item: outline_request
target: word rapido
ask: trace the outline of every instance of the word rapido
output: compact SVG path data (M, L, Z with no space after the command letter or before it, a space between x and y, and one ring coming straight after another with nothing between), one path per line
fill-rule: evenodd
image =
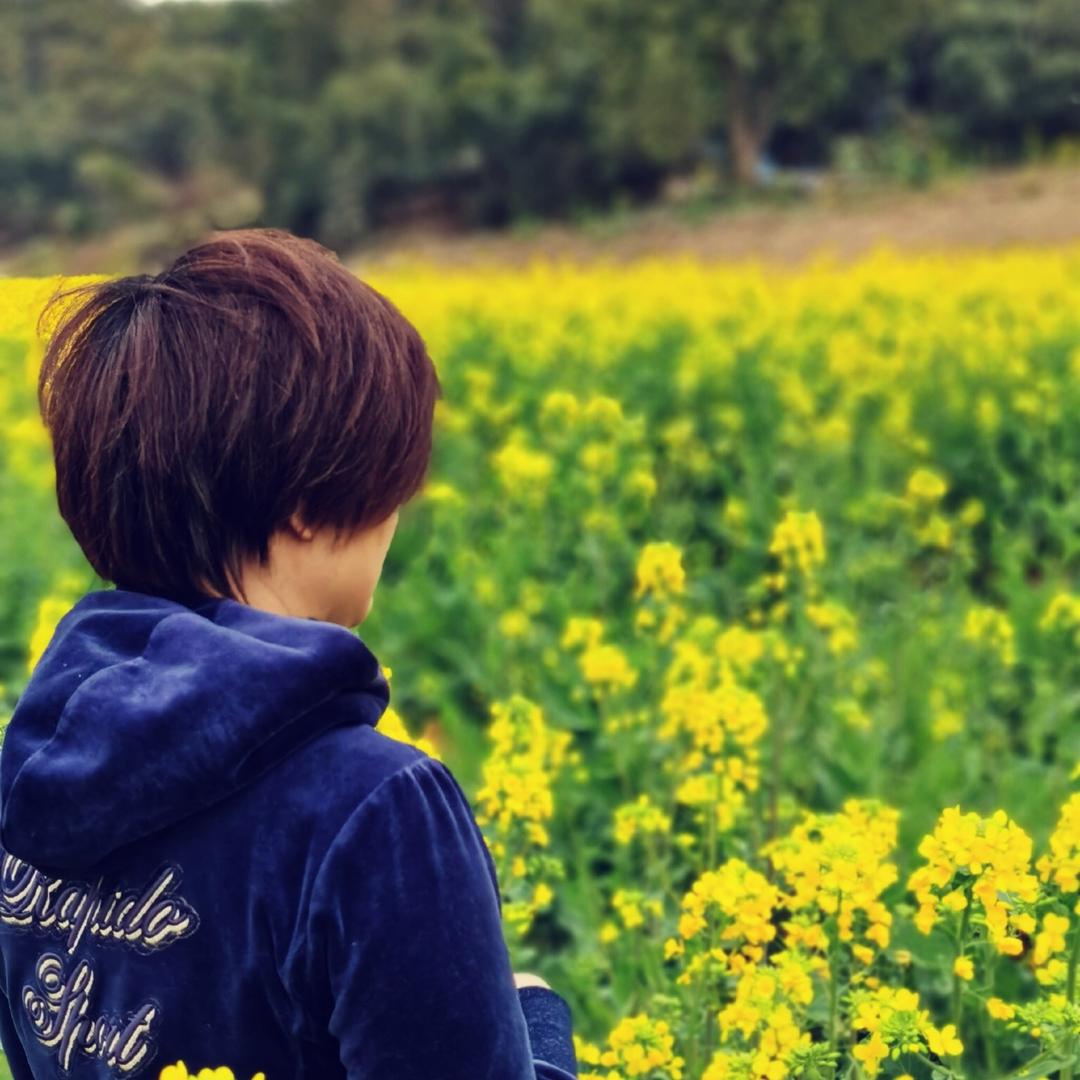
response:
M104 877L92 883L54 878L6 852L0 864L0 923L49 935L64 934L66 953L73 955L86 936L131 947L145 954L155 952L194 932L199 924L198 914L186 900L170 893L183 876L179 866L163 866L142 889L128 890L106 886ZM96 974L89 958L80 959L65 979L63 958L52 953L42 953L35 968L36 984L23 987L21 998L38 1041L57 1052L59 1067L68 1072L76 1051L101 1059L121 1076L131 1076L152 1059L156 1043L154 1036L161 1009L155 1001L146 1002L127 1018L87 1016Z

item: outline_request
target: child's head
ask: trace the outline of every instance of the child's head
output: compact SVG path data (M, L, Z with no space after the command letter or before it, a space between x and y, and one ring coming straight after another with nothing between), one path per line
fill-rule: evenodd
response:
M56 311L39 377L39 403L52 438L59 510L97 574L123 588L173 597L210 592L286 613L355 625L365 618L401 506L423 487L430 459L434 405L442 390L420 334L388 299L350 273L327 247L278 229L242 229L214 232L157 276L143 274L67 289L48 303L38 329Z

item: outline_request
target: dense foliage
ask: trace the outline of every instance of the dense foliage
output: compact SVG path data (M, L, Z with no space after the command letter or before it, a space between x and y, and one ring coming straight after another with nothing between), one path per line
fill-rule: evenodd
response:
M1011 158L1080 133L1080 8L1071 0L960 0L935 6L926 1L776 0L751 4L725 0L332 0L263 0L145 5L133 0L8 0L0 10L0 243L47 233L83 238L127 223L170 223L157 244L211 225L278 224L340 248L356 242L378 224L432 216L477 225L556 215L657 195L668 177L719 173L745 184L761 181L765 153L781 164L876 172L915 183L927 179L945 155L983 160Z

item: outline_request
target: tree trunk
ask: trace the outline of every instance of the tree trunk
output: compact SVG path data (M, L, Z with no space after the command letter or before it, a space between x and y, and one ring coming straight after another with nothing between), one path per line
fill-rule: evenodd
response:
M513 66L520 60L527 13L527 0L488 0L488 14L491 35L499 51L500 56L506 65Z
M758 162L771 130L769 95L759 90L745 72L729 60L727 83L728 94L727 109L727 130L731 160L731 176L736 185L742 187L755 186L758 180L757 173Z
M731 109L728 121L728 133L731 150L731 162L732 178L737 185L743 187L754 186L757 182L757 165L764 140L745 114Z

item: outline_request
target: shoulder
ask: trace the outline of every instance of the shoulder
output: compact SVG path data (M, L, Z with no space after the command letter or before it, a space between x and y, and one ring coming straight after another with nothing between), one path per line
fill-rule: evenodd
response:
M260 848L267 854L252 863L254 893L274 893L284 902L288 895L303 904L305 893L334 840L353 817L391 778L426 765L442 767L439 761L417 746L389 736L358 717L360 713L343 697L318 707L307 716L311 734L253 780L204 812L196 824L189 819L184 831L190 834L197 823L206 830L205 839L218 844L245 844L255 829L265 839Z
M366 724L343 724L324 731L297 750L276 769L268 796L277 802L290 827L305 836L314 848L326 847L361 806L394 777L407 772L426 762L436 766L441 764L420 748L389 736Z
M461 870L491 886L499 911L502 904L496 865L469 799L454 773L444 762L413 746L367 727L366 731L338 732L336 737L312 748L318 774L326 779L328 801L317 824L306 826L318 840L311 845L314 893L343 866L349 874L362 853L386 862L392 848L409 857L418 873L425 859L448 870L456 863Z
M363 891L382 899L372 905L380 909L423 896L429 904L440 896L453 895L491 903L493 910L502 911L495 863L464 790L445 763L419 751L356 802L327 846L311 885L311 913L316 916L320 907L329 910L334 921L343 894ZM378 873L357 876L357 867L378 868Z

